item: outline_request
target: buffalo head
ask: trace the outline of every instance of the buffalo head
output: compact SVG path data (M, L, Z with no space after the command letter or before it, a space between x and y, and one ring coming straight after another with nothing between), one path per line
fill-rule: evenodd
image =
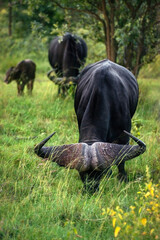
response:
M19 69L16 67L11 67L11 69L10 67L6 73L6 76L4 81L7 85L8 84L13 80L18 79L20 74L19 73Z
M10 67L6 73L6 76L4 81L7 85L8 84L13 80L14 71L14 67L11 67L11 69Z
M78 170L78 172L95 171L93 170L100 171L104 171L109 168L113 165L118 165L121 163L136 157L145 152L147 146L143 142L129 133L125 131L123 132L129 136L139 145L123 145L110 143L100 142L96 142L91 145L84 143L80 143L65 145L58 146L44 147L44 145L55 133L54 131L50 136L46 138L35 147L35 152L38 156L43 158L47 158L61 166L67 167Z

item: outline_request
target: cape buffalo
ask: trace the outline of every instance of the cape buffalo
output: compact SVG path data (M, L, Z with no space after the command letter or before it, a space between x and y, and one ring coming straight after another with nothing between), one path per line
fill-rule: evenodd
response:
M62 37L57 37L51 41L49 48L48 56L50 64L53 68L58 78L63 78L76 77L79 73L79 69L85 62L85 60L87 56L87 46L84 40L77 36L69 33L67 33ZM52 81L52 77L50 77L50 75L52 71L48 72L48 76ZM62 92L66 90L62 88ZM60 94L60 87L58 91Z
M138 85L136 80L132 73L125 68L108 60L103 60L88 66L80 74L75 97L75 110L77 117L79 129L79 143L67 145L48 147L43 147L44 144L51 138L54 133L52 134L35 147L35 153L42 158L49 158L61 166L73 168L78 170L85 187L93 191L98 190L101 177L106 173L113 164L118 166L120 179L126 179L126 173L124 169L124 162L138 156L144 152L146 148L144 143L129 133L131 129L131 119L136 109L138 98ZM134 146L128 145L129 141L129 136L139 144Z
M7 84L14 80L18 83L17 84L18 95L23 95L23 91L26 84L27 84L28 92L29 93L31 94L32 93L33 85L35 77L36 65L32 60L28 59L27 59L25 60L24 60L19 63L18 63L16 67L12 67L7 71L5 80L3 81Z

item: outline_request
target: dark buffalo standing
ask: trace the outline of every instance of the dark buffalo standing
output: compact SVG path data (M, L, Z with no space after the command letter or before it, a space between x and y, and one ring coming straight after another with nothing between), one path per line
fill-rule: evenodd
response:
M85 62L85 60L87 56L87 46L84 40L77 36L69 33L67 33L62 37L57 37L53 40L52 40L50 44L48 56L50 64L54 70L58 78L63 78L76 77L79 73L79 69ZM52 81L52 77L50 77L50 75L52 71L48 72L48 76ZM60 89L59 87L59 91L60 93ZM61 89L64 90L65 92L65 89Z
M35 77L36 65L32 60L28 59L24 60L19 63L18 63L16 67L12 67L7 71L5 80L3 81L8 84L12 81L14 80L18 83L17 84L18 95L23 95L23 91L26 84L27 84L28 91L31 95L32 91Z
M68 166L78 170L86 188L88 184L90 189L94 191L98 189L99 183L101 178L109 169L114 164L118 166L120 179L126 179L126 173L124 167L124 162L138 156L144 152L146 148L144 143L129 133L131 129L131 119L136 109L138 98L138 87L137 82L133 74L123 67L108 60L104 60L88 66L80 74L75 97L75 110L77 115L79 130L79 143L67 145L50 147L43 147L44 144L50 139L53 134L48 137L35 147L35 151L41 158L49 158L57 163L61 166ZM128 145L130 136L139 144L134 146Z

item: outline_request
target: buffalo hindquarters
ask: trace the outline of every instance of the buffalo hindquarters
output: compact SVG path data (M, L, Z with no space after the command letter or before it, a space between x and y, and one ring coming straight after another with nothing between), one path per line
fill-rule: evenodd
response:
M85 60L87 56L87 46L84 40L77 36L69 33L66 33L65 35L61 37L57 37L51 41L49 48L48 56L49 62L53 69L56 74L56 76L52 77L51 72L51 70L48 74L49 79L53 81L56 84L58 84L58 93L60 93L65 94L65 93L70 86L72 84L68 85L67 83L67 79L72 78L76 78L79 73L79 70L81 66L85 63ZM56 78L61 79L61 81L57 81ZM75 82L72 83L75 84ZM66 83L65 81L66 78Z
M138 85L136 80L132 73L125 68L108 60L103 60L96 63L90 65L85 68L81 73L79 77L75 98L75 110L77 117L79 129L79 142L83 142L88 144L92 144L95 142L104 142L122 144L129 144L129 136L124 134L123 130L130 132L131 128L131 119L136 109L138 101ZM119 178L125 180L127 179L127 175L124 168L124 161L118 165L119 173Z

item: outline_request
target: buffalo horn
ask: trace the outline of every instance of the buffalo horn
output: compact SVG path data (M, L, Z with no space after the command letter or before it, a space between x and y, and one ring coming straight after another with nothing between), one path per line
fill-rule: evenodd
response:
M97 160L98 158L98 163L97 167L100 169L104 169L111 166L112 165L116 164L117 165L121 163L123 160L123 162L129 160L138 156L144 153L146 149L146 145L142 141L135 137L131 134L126 131L124 131L124 133L130 136L138 145L122 145L118 144L108 143L99 142L95 143L96 155ZM93 162L95 162L94 159Z
M55 133L53 133L38 144L36 146L34 150L36 154L40 157L44 158L48 158L54 162L61 166L67 167L74 168L81 172L89 170L94 170L96 169L100 171L110 167L115 164L117 165L123 162L131 159L136 157L145 152L147 146L140 140L129 133L125 131L124 132L128 135L139 145L123 145L111 143L99 142L94 142L91 146L84 143L80 143L65 145L49 147L44 147L44 145Z
M47 73L48 78L49 78L51 73L55 71L53 69L51 70Z
M34 150L36 154L40 157L44 158L48 158L52 161L57 163L60 166L68 167L77 169L79 171L84 171L88 170L88 167L87 162L89 162L85 160L85 155L87 158L88 149L88 145L84 143L80 143L74 144L65 145L49 147L43 147L46 142L55 134L55 132L53 133L38 144L36 146Z

